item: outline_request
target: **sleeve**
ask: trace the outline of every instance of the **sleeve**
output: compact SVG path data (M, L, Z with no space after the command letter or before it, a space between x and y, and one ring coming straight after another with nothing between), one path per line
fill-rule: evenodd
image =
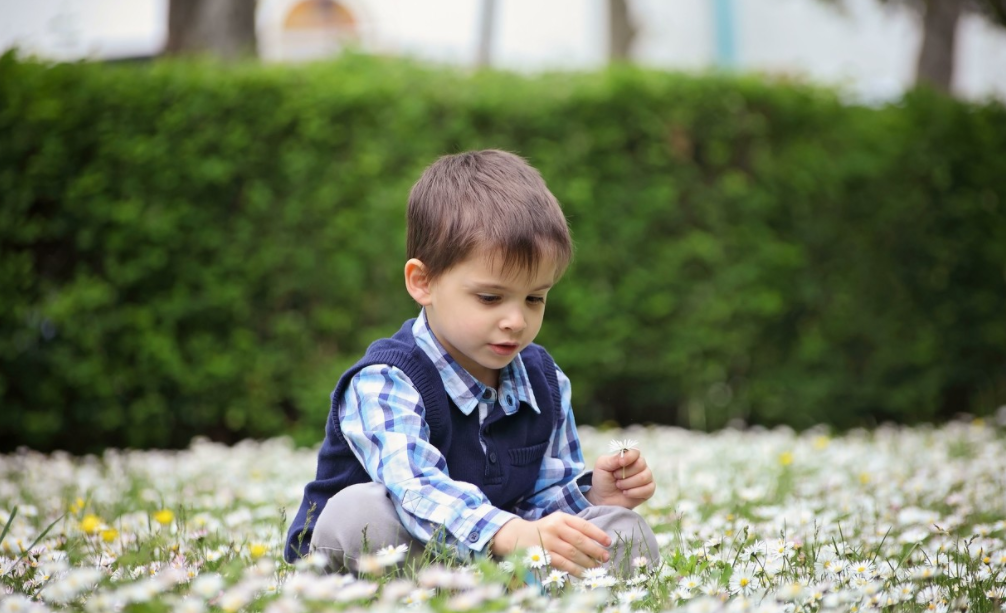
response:
M561 413L555 427L549 447L546 451L534 488L534 493L519 504L515 510L518 515L527 520L532 521L557 511L575 514L591 506L585 495L590 486L590 472L581 474L584 469L584 461L571 406L571 383L561 370L556 367L561 399Z
M449 476L445 457L430 442L430 433L421 396L403 371L389 365L373 365L363 369L351 380L342 398L338 414L342 431L352 451L374 481L384 484L390 493L401 521L410 534L425 543L435 539L465 557L482 550L500 527L515 516L494 507L479 488L471 484L452 480Z

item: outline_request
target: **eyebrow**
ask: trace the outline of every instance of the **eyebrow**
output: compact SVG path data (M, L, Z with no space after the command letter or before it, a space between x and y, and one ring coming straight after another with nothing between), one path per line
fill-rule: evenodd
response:
M512 288L500 284L484 283L473 283L473 288L500 291L512 291ZM532 289L531 292L536 292L550 289L554 284L549 283Z

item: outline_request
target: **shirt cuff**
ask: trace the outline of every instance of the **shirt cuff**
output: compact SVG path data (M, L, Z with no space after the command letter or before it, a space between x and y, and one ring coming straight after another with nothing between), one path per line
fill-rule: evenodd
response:
M490 505L484 505L488 510L483 514L475 512L470 520L463 523L458 532L454 534L456 540L458 552L462 557L487 557L491 554L487 549L488 544L505 523L517 517L513 514L499 509Z
M592 506L585 494L590 489L592 481L592 471L588 471L576 479L569 482L561 488L558 503L558 509L569 513L575 515Z

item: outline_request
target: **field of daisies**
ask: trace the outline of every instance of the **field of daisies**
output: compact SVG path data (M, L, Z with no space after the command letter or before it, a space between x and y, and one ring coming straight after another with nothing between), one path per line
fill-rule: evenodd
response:
M399 569L400 550L377 550L360 563L368 571L359 577L324 573L324 560L308 557L291 566L281 560L287 518L297 509L303 485L313 476L315 453L280 439L228 447L197 440L184 452L110 450L96 458L25 451L0 457L0 613L73 610L94 613L138 611L187 613L253 611L296 613L311 611L631 611L1006 611L1006 428L978 421L935 427L877 429L830 437L823 431L728 430L706 435L666 427L609 431L580 428L587 459L608 451L610 440L633 439L651 463L659 485L656 496L639 509L658 533L661 554L620 569L597 568L578 580L550 568L542 551L529 551L505 561L431 559L419 569Z

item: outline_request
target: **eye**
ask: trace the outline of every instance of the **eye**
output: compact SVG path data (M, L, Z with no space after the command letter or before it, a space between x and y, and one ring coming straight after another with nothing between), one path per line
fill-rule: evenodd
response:
M545 296L528 296L526 300L528 303L538 305L545 305Z
M477 298L480 303L488 305L497 303L500 299L500 297L496 295L482 294L477 294Z

